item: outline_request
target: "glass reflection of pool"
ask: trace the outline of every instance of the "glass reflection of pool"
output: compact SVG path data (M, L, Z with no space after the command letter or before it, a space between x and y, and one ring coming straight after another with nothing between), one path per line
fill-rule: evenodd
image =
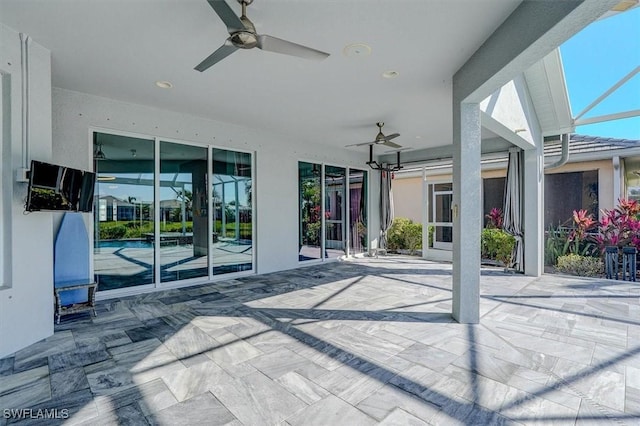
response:
M98 242L98 248L151 248L153 247L152 243L147 241L141 240L102 240Z

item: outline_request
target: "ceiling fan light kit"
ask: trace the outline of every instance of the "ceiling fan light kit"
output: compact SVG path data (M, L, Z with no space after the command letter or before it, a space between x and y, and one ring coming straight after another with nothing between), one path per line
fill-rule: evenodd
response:
M247 8L254 0L236 0L242 5L242 13L239 18L224 0L206 0L227 27L229 36L222 46L215 51L194 68L201 73L239 49L251 49L256 47L262 50L277 53L309 59L321 60L326 58L330 54L318 50L268 35L262 34L257 34L254 24L246 15Z

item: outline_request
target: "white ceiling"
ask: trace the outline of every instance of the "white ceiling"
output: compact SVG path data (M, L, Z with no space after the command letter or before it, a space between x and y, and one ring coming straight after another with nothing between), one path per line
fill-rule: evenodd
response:
M205 0L0 0L0 20L11 28L29 35L52 52L53 86L276 132L301 143L320 143L338 147L373 140L377 132L376 121L385 121L385 133L402 133L395 141L408 148L424 148L450 144L452 140L452 76L519 4L520 0L257 0L247 10L258 31L331 53L325 61L317 62L258 50L238 51L203 73L192 69L222 44L228 35L225 26ZM350 43L367 43L373 51L369 57L347 57L342 50ZM154 83L158 80L168 80L175 86L168 90L158 89ZM389 69L399 72L397 79L384 79L381 74ZM241 6L234 0L226 0L238 14ZM366 152L366 146L349 148Z

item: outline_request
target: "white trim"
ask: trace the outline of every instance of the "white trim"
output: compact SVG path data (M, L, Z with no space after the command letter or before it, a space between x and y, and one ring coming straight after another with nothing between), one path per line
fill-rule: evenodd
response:
M154 284L149 284L138 286L125 287L120 289L106 290L96 292L96 300L107 300L111 299L150 293L172 289L190 287L198 285L203 285L255 275L252 271L241 271L232 273L215 275L210 280L206 277L202 277L179 281L173 281L165 282L159 287L155 287Z
M483 127L487 129L511 143L525 150L535 149L535 144L532 143L518 135L514 130L510 129L495 119L485 112L481 111L481 122Z
M635 117L640 116L640 109L635 110L631 110L623 112L616 113L603 115L595 117L576 120L574 123L575 126L579 126L591 124L595 124L603 122Z
M580 118L596 106L602 101L624 84L639 72L640 72L640 66L638 66L622 78L586 107L578 114L574 118L576 126L580 122L581 122Z

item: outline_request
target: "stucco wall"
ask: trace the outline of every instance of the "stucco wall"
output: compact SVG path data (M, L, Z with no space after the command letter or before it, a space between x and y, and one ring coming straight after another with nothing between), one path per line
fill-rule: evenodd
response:
M298 173L297 164L299 160L318 162L341 166L349 166L362 169L366 167L363 156L356 152L336 149L328 150L322 147L291 139L285 135L272 134L245 127L187 115L56 88L53 92L53 160L84 169L91 169L92 142L90 138L90 128L99 129L103 132L115 131L170 138L201 144L211 144L217 147L254 151L256 156L255 182L254 186L256 205L256 269L259 274L298 267ZM372 220L377 217L378 200L372 195L377 193L377 176L371 171L370 211Z
M366 158L359 152L321 147L303 140L292 140L287 134L274 134L245 127L61 89L51 89L51 64L49 51L33 42L29 59L31 67L30 108L30 149L28 158L56 163L92 171L92 151L91 130L128 132L134 134L163 137L199 144L254 152L256 161L254 190L256 206L256 272L265 273L298 267L298 160L308 161L366 169ZM4 269L11 272L12 281L0 289L0 358L53 334L53 246L54 236L62 215L57 213L41 212L23 215L27 184L13 181L16 169L22 165L21 126L21 57L19 33L0 24L0 70L10 83L11 126L7 137L3 137L3 144L9 144L10 159L3 157L3 176L9 176L11 183L8 191L3 188L2 197L10 207L10 214L3 214L2 221L10 221L6 229L11 229L11 244L4 254L9 263ZM377 241L379 222L379 176L370 170L369 209L370 224L369 232L374 247ZM91 231L91 215L87 214L84 219ZM5 162L11 169L8 174Z
M418 223L422 223L422 207L424 202L423 198L422 181L421 176L401 179L394 179L393 184L394 217L408 218Z
M10 242L6 249L4 267L9 279L0 291L0 357L10 354L53 333L53 239L51 214L38 212L24 215L24 203L27 192L27 183L16 182L15 173L22 165L22 106L21 45L19 33L0 23L0 68L7 93L3 93L4 103L9 111L3 111L3 123L8 125L2 134L3 154L3 178L7 184L2 190L3 203L9 208L3 210L3 220L10 225L1 231L10 232ZM29 151L32 158L51 159L51 102L50 51L32 41L29 45ZM10 114L10 121L6 120L5 114Z
M614 194L613 187L614 168L611 160L598 160L569 163L559 168L547 171L544 175L559 173L565 173L582 171L597 170L599 183L598 188L598 201L600 209L613 209L620 195ZM411 177L403 178L399 175L393 183L395 217L408 217L415 221L422 221L422 203L428 201L423 201L422 188L422 181L420 177ZM483 179L501 177L506 177L506 169L483 170L481 174ZM442 174L435 176L427 176L427 182L452 182L452 174Z

